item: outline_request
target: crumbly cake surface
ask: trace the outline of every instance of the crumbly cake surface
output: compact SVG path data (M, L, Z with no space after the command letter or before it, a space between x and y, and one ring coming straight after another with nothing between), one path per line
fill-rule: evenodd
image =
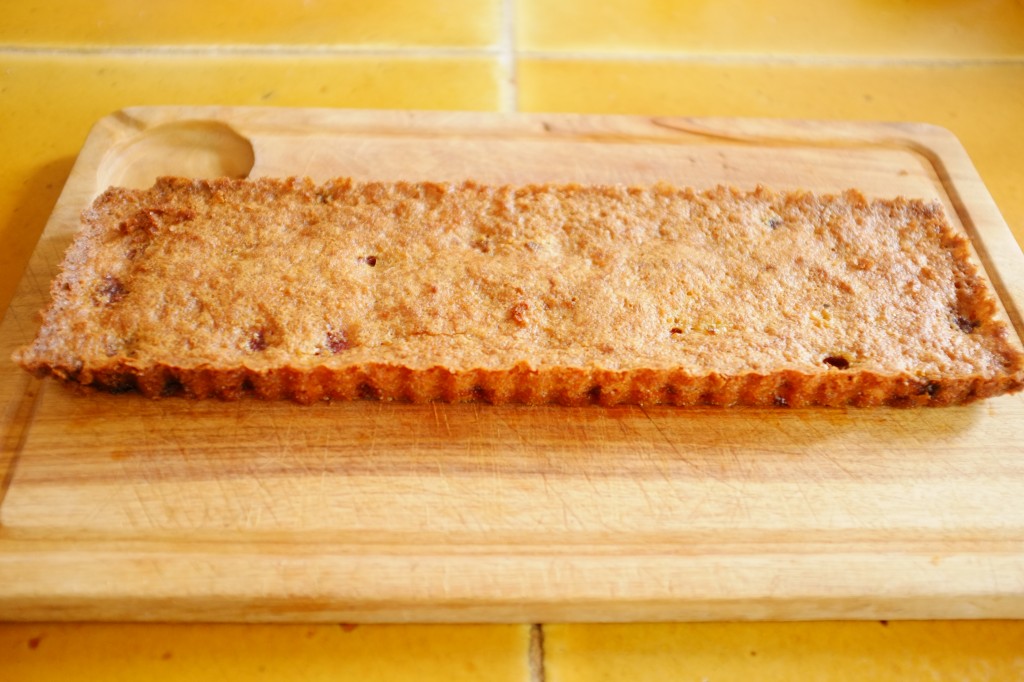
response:
M83 225L52 288L53 301L36 340L18 355L26 369L92 386L231 398L250 391L267 398L379 398L581 403L848 404L952 404L1022 388L1024 369L1019 343L974 264L968 240L952 228L938 205L903 199L869 201L853 190L837 196L720 188L703 193L670 187L531 186L333 181L319 186L307 180L192 180L165 178L148 190L109 189L83 214Z

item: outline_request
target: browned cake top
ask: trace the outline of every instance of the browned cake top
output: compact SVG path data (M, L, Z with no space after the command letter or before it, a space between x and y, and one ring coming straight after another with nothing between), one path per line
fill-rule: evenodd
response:
M597 367L615 370L679 367L697 374L855 369L940 377L949 373L987 375L1021 365L1006 324L992 319L996 307L971 261L967 240L951 228L938 205L900 199L870 202L853 190L840 196L719 189L703 193L669 187L496 186L333 181L321 186L302 180L214 181L163 179L149 190L110 189L85 214L84 234L71 248L40 337L28 354L68 368L97 367L115 360L141 366L154 362L183 367L341 367L374 361L417 368L505 368L524 362L534 367Z

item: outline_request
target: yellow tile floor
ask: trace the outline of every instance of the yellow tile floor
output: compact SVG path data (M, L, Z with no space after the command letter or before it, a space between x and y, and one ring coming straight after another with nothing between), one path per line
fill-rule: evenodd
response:
M313 682L355 679L370 682L421 680L520 682L529 678L529 626L515 625L462 626L442 625L221 625L17 624L0 624L0 679L8 681L58 682L71 679L92 682L187 680L290 680Z
M890 680L914 681L953 680L1024 680L1024 623L994 622L895 622L753 624L727 623L628 625L550 625L545 628L546 682L573 682L629 679L635 676L649 680L687 680L717 682L756 680L763 682L850 682Z
M584 2L580 0L385 0L371 3L348 0L265 3L218 0L148 3L129 1L28 0L5 7L0 32L0 305L3 310L92 122L112 109L135 104L210 104L593 112L925 121L946 126L962 139L1019 242L1024 240L1024 35L1024 5L1018 0L835 0L831 3L682 0ZM817 680L1024 680L1024 621L673 624L506 626L255 626L16 623L0 624L0 680L97 679L456 679L584 681L636 677L652 680L812 679ZM538 633L543 635L543 667L536 664Z
M6 4L0 31L0 44L24 46L60 46L73 47L226 45L285 46L366 46L476 48L492 45L501 16L499 0L449 0L439 3L428 0L381 0L358 2L351 0L326 0L298 2L253 2L245 0L179 0L175 2L132 3L121 0L93 3L87 9L72 0L30 0Z
M516 3L519 44L526 51L612 53L662 56L746 55L756 57L824 56L835 59L857 57L873 61L912 58L946 61L973 58L996 60L1020 57L1024 52L1024 34L1021 30L1024 12L1018 1L960 2L937 0L799 2L795 0L776 2L753 2L749 0L607 0L597 3L574 0L522 0Z

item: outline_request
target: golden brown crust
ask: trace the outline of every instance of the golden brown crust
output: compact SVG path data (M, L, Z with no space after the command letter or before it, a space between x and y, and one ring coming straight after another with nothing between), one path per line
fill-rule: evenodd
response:
M302 402L359 399L508 403L808 406L953 405L1024 388L1024 352L974 263L968 239L950 227L939 206L909 200L869 201L853 190L840 196L717 189L702 193L669 187L498 186L332 181L320 187L307 180L191 180L164 178L149 190L108 189L83 216L83 229L69 250L38 338L15 356L28 371L106 390L135 390L152 397L178 393L194 397L292 399Z

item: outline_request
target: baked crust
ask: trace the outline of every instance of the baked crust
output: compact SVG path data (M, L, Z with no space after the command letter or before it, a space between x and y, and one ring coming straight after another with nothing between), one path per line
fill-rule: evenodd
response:
M969 240L950 225L939 205L903 199L869 201L855 190L837 196L719 188L702 193L668 186L635 187L356 182L342 178L319 186L306 179L206 180L162 178L150 190L109 189L83 215L83 227L67 253L38 337L15 357L30 372L104 390L136 390L148 396L291 399L301 402L359 399L508 403L800 406L953 405L1024 388L1024 352L973 258Z

